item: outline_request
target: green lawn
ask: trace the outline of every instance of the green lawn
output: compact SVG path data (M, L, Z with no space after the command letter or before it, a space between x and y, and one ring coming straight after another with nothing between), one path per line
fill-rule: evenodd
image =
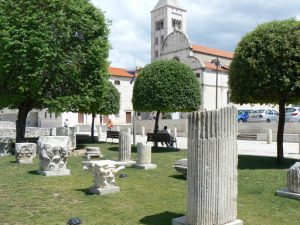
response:
M88 172L83 170L81 165L82 157L69 157L68 167L71 171L71 176L61 177L47 177L37 174L38 164L38 159L31 165L22 165L15 163L14 157L0 157L0 225L12 224L23 225L65 224L70 217L80 217L86 225L133 225L137 224L158 225L171 225L171 219L185 214L186 208L186 180L171 167L176 160L186 157L186 151L163 150L153 152L152 157L153 163L157 164L158 168L154 170L144 171L132 168L128 168L119 172L127 174L127 178L117 178L116 183L121 189L120 193L103 196L90 195L87 190L92 184L92 175ZM286 159L286 165L279 167L275 166L275 159L258 157L243 156L239 158L239 177L238 218L243 220L245 225L299 225L300 217L300 201L275 196L274 192L278 189L286 186L286 169L295 161ZM104 156L109 159L118 159L117 144L100 143L99 145ZM136 158L135 148L132 157Z

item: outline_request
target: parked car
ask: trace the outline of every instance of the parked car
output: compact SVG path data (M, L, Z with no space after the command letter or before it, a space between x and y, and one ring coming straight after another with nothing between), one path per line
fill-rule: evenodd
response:
M249 110L249 114L248 121L259 122L267 122L278 121L278 117L279 113L276 110L272 109L260 109L258 110Z
M290 122L300 122L300 107L289 107L285 108L285 121Z
M237 121L240 122L247 122L249 116L248 114L249 110L238 110Z

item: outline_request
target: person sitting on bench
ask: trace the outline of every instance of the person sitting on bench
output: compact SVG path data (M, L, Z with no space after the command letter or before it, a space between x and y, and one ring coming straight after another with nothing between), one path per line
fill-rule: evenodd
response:
M166 141L165 143L168 148L170 146L173 147L173 139L175 139L171 136L170 131L167 127L168 126L164 126L164 128L161 132L161 133L165 133L170 135L170 142L168 142ZM163 142L162 145L164 145Z

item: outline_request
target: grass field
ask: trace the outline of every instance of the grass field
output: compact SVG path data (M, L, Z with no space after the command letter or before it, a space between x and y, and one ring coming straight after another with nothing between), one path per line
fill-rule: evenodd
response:
M116 178L116 185L121 187L121 192L115 194L103 196L90 195L88 189L92 184L92 175L82 169L81 162L83 158L79 156L69 157L68 167L71 171L71 176L61 177L47 177L37 174L38 164L38 159L35 159L34 164L28 165L17 164L14 157L0 157L0 225L12 224L23 225L46 225L65 224L69 218L78 217L82 219L86 225L134 225L138 224L157 225L171 225L171 219L184 215L186 211L186 180L171 167L176 160L186 157L186 150L177 151L161 149L152 153L152 161L159 166L154 170L144 171L132 168L128 168L119 172L127 174L127 178ZM275 165L275 159L271 158L244 156L239 156L239 175L238 218L243 220L245 225L300 225L300 201L274 196L275 191L286 186L286 169L296 161L287 159L284 165L279 167ZM99 145L104 156L108 159L118 159L117 144L100 143L88 145ZM135 148L133 150L133 158L136 158Z

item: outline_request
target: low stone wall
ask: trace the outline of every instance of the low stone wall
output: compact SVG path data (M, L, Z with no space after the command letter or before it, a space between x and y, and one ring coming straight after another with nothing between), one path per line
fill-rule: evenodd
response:
M5 121L0 121L0 131L4 129L15 129L15 122Z
M249 122L245 123L238 123L238 133L256 133L254 134L261 133L266 133L268 129L272 129L272 133L275 134L277 133L278 123L274 122L266 123L268 122ZM287 134L300 134L300 123L298 122L286 122L285 125L284 133Z
M26 127L25 136L27 138L37 138L41 136L50 136L50 128L42 128L28 127L27 129ZM2 137L6 137L15 138L16 136L16 130L14 129L0 129L0 136Z
M179 119L175 120L167 119L160 119L159 122L159 129L162 130L164 126L167 126L170 131L173 132L175 127L177 128L177 136L187 137L187 119ZM155 124L155 120L136 120L136 134L141 135L142 133L142 127L146 128L145 129L145 134L148 133L153 133L154 128Z
M284 134L283 139L284 142L297 143L299 142L299 134ZM267 133L257 133L257 141L267 141ZM277 134L272 134L272 141L275 142L277 141Z

